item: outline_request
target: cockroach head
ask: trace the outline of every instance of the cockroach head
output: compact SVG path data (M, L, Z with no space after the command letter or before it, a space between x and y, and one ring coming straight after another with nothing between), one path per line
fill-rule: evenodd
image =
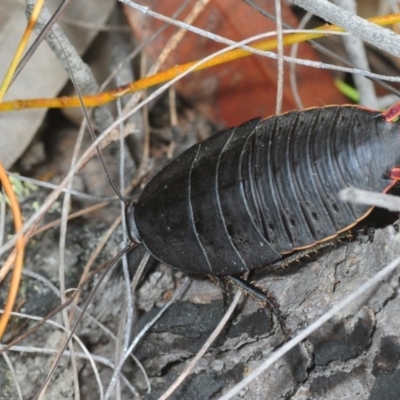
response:
M129 237L132 242L139 244L141 243L141 239L137 227L134 214L135 210L135 203L133 202L128 202L130 203L126 203L125 210L125 219Z

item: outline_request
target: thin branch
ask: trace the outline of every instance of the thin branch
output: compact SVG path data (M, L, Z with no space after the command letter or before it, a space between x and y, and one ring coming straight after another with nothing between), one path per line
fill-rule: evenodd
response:
M400 212L400 200L399 196L392 195L375 192L367 191L351 187L341 190L339 193L339 198L343 201L380 207L388 210L394 212Z
M331 23L343 28L348 32L361 39L397 57L400 57L400 36L392 31L388 29L380 27L333 4L325 0L293 0L293 3L318 16Z
M363 42L359 37L353 36L344 36L342 39L349 61L355 67L368 71L370 70L365 47ZM354 80L355 86L360 95L360 99L359 104L374 109L378 109L378 103L373 82L366 78L358 75L354 75ZM355 0L335 0L338 6L354 14L357 12L356 7Z

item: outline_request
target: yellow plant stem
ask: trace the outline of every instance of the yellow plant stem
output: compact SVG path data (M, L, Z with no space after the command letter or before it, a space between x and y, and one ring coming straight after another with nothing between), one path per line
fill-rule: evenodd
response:
M44 4L44 0L38 0L35 4L32 13L20 42L8 69L4 79L0 87L0 103L1 103L10 85L12 78L28 42L41 10Z

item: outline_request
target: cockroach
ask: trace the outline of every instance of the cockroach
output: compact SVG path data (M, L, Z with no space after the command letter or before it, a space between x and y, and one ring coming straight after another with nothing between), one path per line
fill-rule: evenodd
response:
M248 271L271 265L292 253L330 240L350 229L369 214L373 207L341 202L338 197L339 191L349 186L379 192L388 192L400 178L400 122L393 122L396 105L384 113L348 105L306 109L264 119L256 118L236 127L224 130L193 146L161 170L145 187L137 203L126 203L126 220L131 241L143 245L156 259L173 268L192 273L209 274L231 279ZM240 286L249 289L250 284Z

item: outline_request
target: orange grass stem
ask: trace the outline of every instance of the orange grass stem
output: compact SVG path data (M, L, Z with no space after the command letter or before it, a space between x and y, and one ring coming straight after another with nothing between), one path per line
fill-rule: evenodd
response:
M24 239L23 235L20 235L17 240L16 245L16 253L15 264L12 277L7 299L2 317L0 319L0 340L4 333L14 306L18 291L22 273L24 253ZM18 233L22 228L22 217L18 201L6 172L0 162L0 180L3 186L5 192L10 202L11 208L13 215L15 228L15 232Z
M176 66L167 70L106 92L82 97L85 107L97 107L111 102L124 95L143 90L156 85L170 80L186 71L198 61L194 61L181 65ZM62 98L46 99L17 100L6 102L0 104L0 111L11 111L29 108L57 108L80 107L80 102L78 97L60 97ZM284 45L289 45L323 37L328 35L325 33L319 33L318 30L337 32L344 32L343 28L333 25L325 25L315 29L315 33L306 33L290 34L283 37ZM249 56L253 53L240 49L236 49L216 57L204 63L195 69L196 72L214 66L245 57ZM380 17L375 17L367 20L381 26L398 23L400 22L400 14L393 14ZM277 39L271 39L249 46L255 49L268 51L277 48Z
M38 0L33 8L32 13L22 37L12 60L6 74L4 79L0 87L0 103L2 102L3 98L7 91L9 87L16 69L24 51L26 47L41 10L44 4L44 0Z

